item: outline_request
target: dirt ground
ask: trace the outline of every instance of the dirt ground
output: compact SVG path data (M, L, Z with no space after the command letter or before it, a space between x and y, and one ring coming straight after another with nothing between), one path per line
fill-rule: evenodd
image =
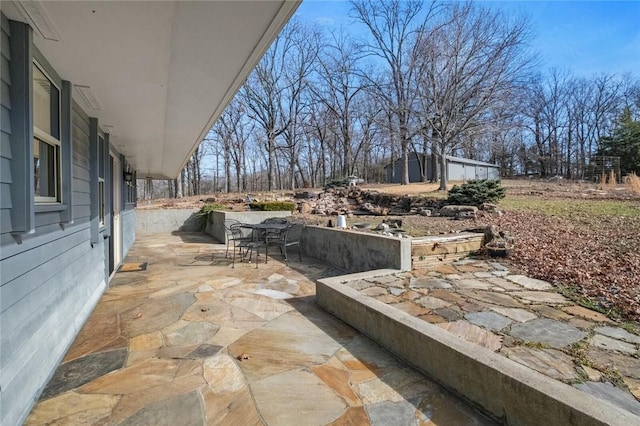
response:
M537 198L599 200L632 200L640 201L640 196L631 192L623 185L618 185L614 188L601 189L596 184L558 180L501 180L507 191L507 196L533 196ZM163 198L151 200L138 200L138 209L172 208L199 208L207 202L217 202L237 208L244 208L248 193L215 193L217 194L191 196L178 199ZM413 183L408 185L392 184L366 184L359 186L366 190L373 190L383 193L395 195L423 195L439 199L446 199L446 192L438 191L439 183ZM251 192L250 195L258 200L282 199L294 196L292 191L283 190L268 192ZM462 182L449 182L448 188L461 183ZM320 188L310 189L320 193Z
M565 200L569 203L574 200L595 201L617 200L640 203L640 195L632 193L624 185L618 185L614 188L600 189L598 185L580 182L531 180L503 180L502 184L506 188L507 200L528 200L542 203L549 200L558 201ZM138 200L138 209L180 209L189 208L198 209L207 203L218 203L233 211L244 211L247 206L247 193L218 193L210 195L202 195L173 199ZM416 215L390 216L403 220L403 229L410 235L417 236L443 234L465 230L495 222L496 217L485 217L481 213L478 222L460 221L445 217L427 217ZM446 192L438 190L439 183L413 183L408 185L392 184L371 184L361 185L362 189L395 195L423 195L430 198L446 199ZM292 191L252 192L252 197L260 201L276 199L290 199L294 196ZM373 228L387 217L358 215L347 219L348 226L361 222L370 223ZM332 216L302 215L296 212L296 216L302 216L307 224L324 225L330 220L335 221ZM449 188L457 184L462 182L450 182ZM317 187L314 192L322 192Z

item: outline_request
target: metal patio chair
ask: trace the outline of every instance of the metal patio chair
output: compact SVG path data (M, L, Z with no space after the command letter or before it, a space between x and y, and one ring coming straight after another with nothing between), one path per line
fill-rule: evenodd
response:
M251 263L253 259L254 251L255 253L255 259L256 269L258 268L259 260L259 249L265 245L264 241L259 239L257 234L255 230L252 230L250 238L240 240L237 245L239 248L241 259L245 259L248 254L248 262ZM232 263L232 267L235 267L235 253L234 258ZM266 262L266 248L265 250L265 264ZM245 250L244 255L242 253L243 250Z
M272 239L277 239L282 230L271 230L267 229L260 232L259 239L265 241L266 244ZM264 224L290 225L290 221L286 218L272 217L273 218L268 218L262 221L263 225Z
M224 219L224 226L226 238L226 247L225 258L227 258L229 249L232 244L235 248L236 239L242 239L243 237L242 233L236 232L232 228L233 225L238 225L242 224L237 220L233 219Z
M235 268L236 257L239 253L241 261L248 256L249 264L252 260L255 251L255 257L256 268L258 268L259 258L259 248L265 244L257 238L255 231L245 226L240 222L234 219L227 219L225 222L225 230L227 237L227 251L224 257L228 257L228 250L233 245L232 268Z
M287 251L287 247L298 246L299 261L302 261L301 252L299 245L300 236L305 226L305 223L291 223L288 227L276 234L274 234L266 239L266 253L268 256L268 251L269 245L275 245L279 247L286 264L288 262Z

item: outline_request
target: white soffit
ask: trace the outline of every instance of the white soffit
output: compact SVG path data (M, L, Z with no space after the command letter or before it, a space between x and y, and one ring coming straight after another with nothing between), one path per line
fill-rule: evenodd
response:
M259 0L259 1L67 1L22 2L14 7L1 7L10 19L28 22L39 19L41 30L34 31L34 43L61 77L74 83L74 98L90 116L97 117L103 129L116 127L118 131L111 141L125 153L139 175L174 179L242 83L298 6L298 1ZM49 31L48 40L41 35L44 30ZM86 101L91 98L93 107Z

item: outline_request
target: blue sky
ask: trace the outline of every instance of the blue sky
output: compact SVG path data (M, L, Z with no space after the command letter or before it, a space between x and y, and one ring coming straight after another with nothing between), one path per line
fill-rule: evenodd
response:
M482 4L500 9L509 14L524 14L530 18L533 37L530 44L534 50L538 51L544 68L556 68L570 71L574 74L587 77L599 73L633 73L636 77L640 77L640 1L481 1ZM297 14L302 20L314 22L326 26L343 26L351 31L363 31L349 19L350 4L346 1L334 0L304 0L298 9Z

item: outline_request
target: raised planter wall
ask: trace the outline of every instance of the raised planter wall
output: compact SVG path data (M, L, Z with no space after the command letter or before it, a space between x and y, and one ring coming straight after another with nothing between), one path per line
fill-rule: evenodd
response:
M349 272L360 272L374 269L391 268L406 271L411 270L411 239L385 236L370 233L315 226L306 226L300 241L302 252L321 261Z
M202 231L201 224L197 209L153 209L148 210L136 210L135 219L135 233L146 234L180 232L195 232ZM291 216L291 212L287 211L253 211L243 212L217 211L212 213L210 221L205 228L205 232L222 243L226 243L226 236L224 228L224 221L228 218L235 219L243 223L259 223L268 218L275 217L287 217Z
M532 426L545 425L566 425L585 426L616 425L625 426L638 424L638 417L627 411L546 376L486 349L465 341L438 327L358 292L342 283L352 280L365 279L397 272L390 270L380 270L319 280L316 285L316 300L321 307L361 332L402 359L425 373L449 389L480 407L503 424Z
M277 217L289 217L292 213L289 211L249 211L243 212L221 211L215 211L211 213L211 218L205 229L205 232L217 240L226 244L226 234L224 226L224 221L227 219L232 219L237 220L242 223L255 224L259 223L268 218Z
M463 232L454 234L422 237L412 238L412 249L413 269L434 266L440 263L453 261L465 257L471 253L481 249L483 241L484 234Z

